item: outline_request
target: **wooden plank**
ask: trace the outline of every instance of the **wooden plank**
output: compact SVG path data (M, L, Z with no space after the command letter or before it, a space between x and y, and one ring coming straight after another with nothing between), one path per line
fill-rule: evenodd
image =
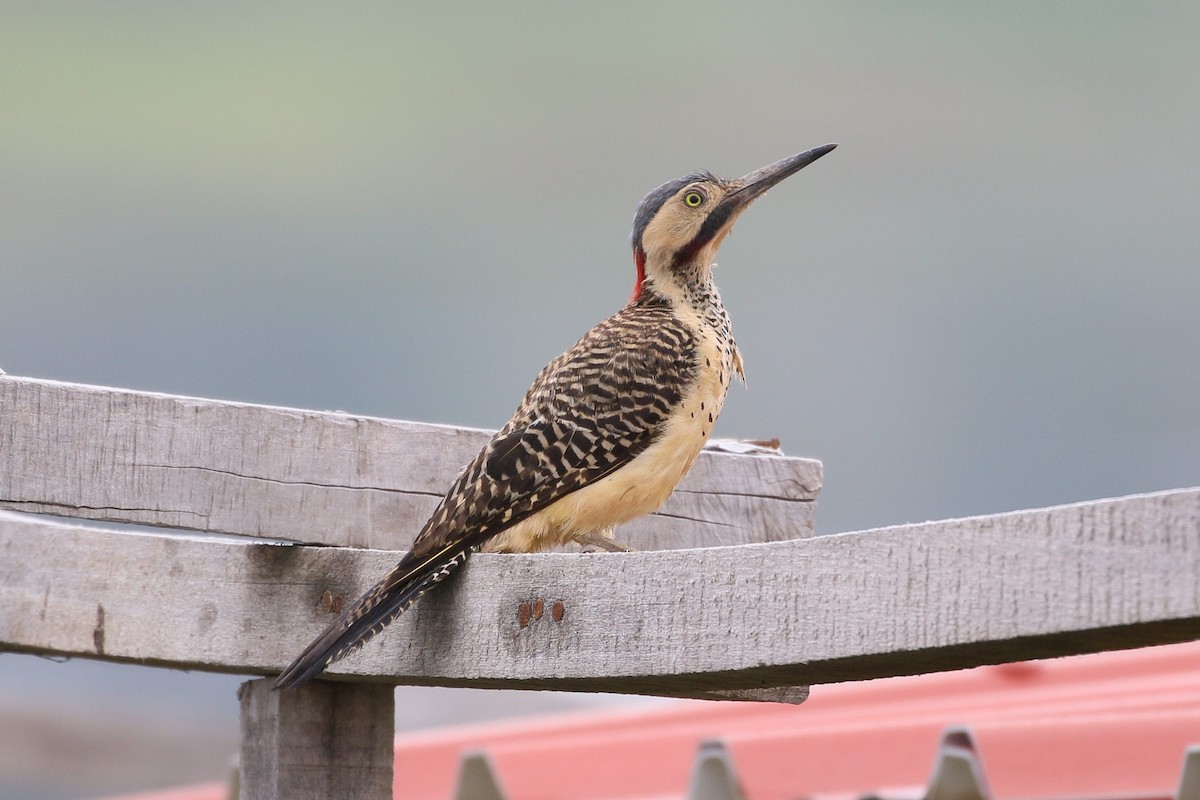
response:
M740 547L634 553L507 555L482 554L362 651L334 667L338 674L399 683L688 695L907 674L1200 638L1200 489L1187 489L1038 510ZM394 563L394 553L234 541L216 542L88 530L0 514L0 648L254 674L278 672L331 618L321 608L363 590Z
M0 508L77 517L359 547L406 549L452 479L487 440L488 431L165 395L0 376ZM741 543L812 535L813 499L821 486L820 462L791 458L705 453L659 515L636 521L617 535L637 550Z
M366 800L391 800L393 787L394 743L394 690L388 685L316 682L294 692L281 693L271 690L270 681L259 679L244 683L239 690L242 726L239 783L239 795L242 800L325 800L329 798L362 798Z

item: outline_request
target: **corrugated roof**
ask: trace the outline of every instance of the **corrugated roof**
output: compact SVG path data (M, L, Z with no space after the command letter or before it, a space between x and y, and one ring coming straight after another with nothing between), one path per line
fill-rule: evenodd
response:
M851 798L867 795L944 800L1050 798L1174 798L1200 800L1200 642L1129 651L849 684L817 686L803 706L685 701L647 709L581 712L404 734L396 738L396 797L423 800L469 798L473 800L647 800L671 798L778 800ZM136 800L225 800L216 793L138 795Z

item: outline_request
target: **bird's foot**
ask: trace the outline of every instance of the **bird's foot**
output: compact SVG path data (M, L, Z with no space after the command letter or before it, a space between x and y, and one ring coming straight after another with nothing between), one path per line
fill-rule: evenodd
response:
M612 539L612 531L611 529L604 531L593 531L577 534L571 538L585 548L585 552L590 552L586 548L594 548L610 552L633 552L633 549L624 544Z

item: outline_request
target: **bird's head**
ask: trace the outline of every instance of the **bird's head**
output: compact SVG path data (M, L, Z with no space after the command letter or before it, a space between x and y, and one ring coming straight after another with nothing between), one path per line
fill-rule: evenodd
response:
M834 149L837 145L829 144L781 160L734 180L723 180L705 172L693 173L662 185L649 193L641 202L635 215L631 242L638 274L633 298L638 299L648 282L662 290L706 278L718 249L741 212L768 189Z

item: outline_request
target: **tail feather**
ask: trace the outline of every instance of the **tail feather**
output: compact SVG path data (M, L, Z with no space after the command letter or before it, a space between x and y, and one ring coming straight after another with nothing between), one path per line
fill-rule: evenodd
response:
M419 600L429 589L444 579L468 557L472 549L457 542L429 556L417 559L409 552L390 573L355 602L299 655L291 665L283 671L273 684L274 689L293 689L303 685L334 663L359 649L393 620Z

